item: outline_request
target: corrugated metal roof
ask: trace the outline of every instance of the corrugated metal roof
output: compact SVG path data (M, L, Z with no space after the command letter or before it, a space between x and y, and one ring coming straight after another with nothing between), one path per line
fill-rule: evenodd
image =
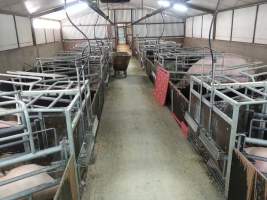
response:
M64 4L64 0L0 0L0 10L9 12L13 12L22 15L27 15L39 13L63 6ZM132 0L128 3L118 4L109 4L108 7L111 8L141 8L145 7L148 8L158 9L159 7L157 0ZM220 9L225 9L237 6L241 6L253 3L264 2L261 0L222 0L221 3ZM209 9L215 9L217 1L215 0L190 0L186 2L188 3L197 6ZM195 15L201 13L200 11L193 9L189 9L185 15ZM73 2L79 0L68 0L68 2ZM108 5L106 4L101 4L102 8ZM176 12L169 9L173 14L177 14Z

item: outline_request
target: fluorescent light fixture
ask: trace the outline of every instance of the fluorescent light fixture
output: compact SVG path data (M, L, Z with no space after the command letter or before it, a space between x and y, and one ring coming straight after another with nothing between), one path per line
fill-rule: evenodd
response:
M37 11L39 11L37 10L41 8L40 7L37 3L33 1L27 0L28 1L24 1L24 4L28 12L31 14Z
M186 12L188 9L186 5L181 3L177 3L175 4L174 4L173 8L178 11L181 12Z
M88 4L84 2L81 2L77 3L67 7L67 11L69 15L73 15L83 11L89 8Z
M36 19L33 19L33 27L36 29L60 29L60 23L55 21L47 20L38 18L34 18Z
M169 7L170 6L170 2L166 0L159 0L158 3L160 6L165 7Z

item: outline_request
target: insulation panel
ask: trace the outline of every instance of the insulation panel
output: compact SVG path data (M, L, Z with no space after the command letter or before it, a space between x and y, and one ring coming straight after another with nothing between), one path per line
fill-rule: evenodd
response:
M252 6L254 7L250 7L238 9L234 10L233 26L232 41L243 42L247 42L251 43L253 41L254 27L256 15L256 6Z
M195 18L194 16L193 25L193 37L197 38L201 38L202 36L202 16L196 16Z
M1 26L0 31L0 51L3 50L7 50L11 49L18 48L18 46L16 32L14 19L12 15L0 14L0 22Z
M45 44L46 42L45 29L34 29L35 33L36 40L36 44Z
M29 18L17 16L14 18L16 19L16 23L18 35L19 43L20 47L30 46L33 45L32 33L31 26L31 22Z
M220 12L219 12L217 16L216 29L216 39L221 40L225 40L230 41L231 33L232 20L233 12L231 9L230 11Z
M186 21L186 37L192 37L193 35L193 18L187 18Z
M267 25L266 21L267 17L267 4L263 4L259 6L257 21L256 27L255 38L255 43L266 44L267 44Z
M54 41L54 34L53 29L45 29L46 38L46 42L49 43L55 42Z
M205 39L209 38L209 36L210 28L213 16L210 14L206 15L203 15L203 19L202 32L202 38L207 38ZM212 25L211 37L213 37L213 27Z

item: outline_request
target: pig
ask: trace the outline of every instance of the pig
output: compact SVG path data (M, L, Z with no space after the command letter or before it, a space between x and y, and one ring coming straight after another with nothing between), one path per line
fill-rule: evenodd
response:
M0 200L4 199L9 196L25 190L45 183L48 183L55 180L52 177L46 173L43 173L27 178L2 186L0 186ZM23 165L13 169L8 172L7 175L0 177L0 182L6 180L28 173L38 170L42 169L44 167L39 165L33 164L29 164L27 165ZM57 188L57 186L55 186L55 187L44 190L37 193L33 194L33 199L44 200L48 200L52 199L56 192Z
M263 147L248 147L250 148L245 148L245 152L248 154L255 156L263 157L267 159L267 148ZM256 160L254 166L255 164L255 166L259 171L263 173L267 173L267 162L263 161Z

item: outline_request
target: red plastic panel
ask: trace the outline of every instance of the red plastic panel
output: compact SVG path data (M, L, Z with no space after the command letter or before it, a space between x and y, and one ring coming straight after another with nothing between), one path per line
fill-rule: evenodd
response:
M155 85L154 92L155 99L159 102L159 104L163 106L165 104L167 93L168 88L168 84L170 76L169 72L164 69L160 66L158 66L157 69Z

